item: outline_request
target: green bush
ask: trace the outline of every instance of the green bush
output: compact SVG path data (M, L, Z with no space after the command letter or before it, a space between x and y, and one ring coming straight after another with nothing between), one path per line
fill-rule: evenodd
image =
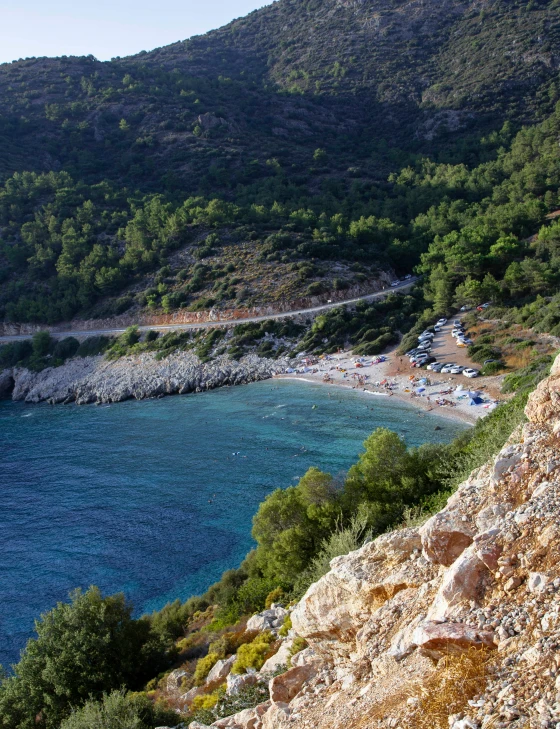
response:
M53 352L53 357L58 360L64 361L76 355L76 354L80 346L79 340L71 336L58 341L55 346Z
M96 356L105 352L109 347L112 340L105 336L93 336L84 340L80 345L76 353L80 357Z
M18 664L14 666L14 675L4 680L0 685L0 725L12 729L58 729L61 722L90 699L101 700L104 693L121 688L138 689L165 664L163 645L151 631L149 622L131 619L132 608L121 594L103 598L98 588L91 587L86 593L78 590L71 593L71 603L60 603L36 622L37 638L29 640Z
M157 725L176 726L179 721L177 714L154 703L142 694L128 694L124 691L115 691L109 694L104 694L101 701L89 700L80 708L73 711L70 716L61 723L60 729L152 729Z
M240 646L237 652L237 658L232 668L232 673L237 674L245 673L249 667L259 671L265 661L265 657L269 650L271 642L274 642L274 637L269 631L265 631L257 636L252 642Z
M197 663L194 674L194 682L196 686L200 686L204 684L207 676L215 664L222 657L217 653L212 652L199 660Z

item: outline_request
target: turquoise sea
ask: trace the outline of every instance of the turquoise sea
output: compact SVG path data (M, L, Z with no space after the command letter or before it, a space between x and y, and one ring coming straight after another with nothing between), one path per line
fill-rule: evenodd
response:
M311 464L334 473L346 470L357 458L363 441L376 427L386 426L402 434L409 445L449 441L466 426L416 410L391 398L373 397L357 392L286 380L216 390L208 393L102 406L55 406L2 402L0 408L0 662L6 666L16 661L33 629L34 618L66 598L71 589L96 584L106 593L122 591L133 601L137 614L160 608L168 601L202 592L227 569L236 566L251 547L251 519L262 499L275 488L294 484Z

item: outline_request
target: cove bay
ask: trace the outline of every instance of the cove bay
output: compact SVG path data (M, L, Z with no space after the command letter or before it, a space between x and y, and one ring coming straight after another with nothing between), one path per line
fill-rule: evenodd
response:
M403 436L410 447L427 442L448 442L466 427L462 423L424 413L393 398L368 396L355 391L297 382L269 381L199 394L98 406L53 406L3 402L0 406L0 661L5 667L14 662L33 631L33 619L66 598L71 589L97 584L105 594L122 591L133 602L136 616L160 608L169 601L202 592L227 569L237 566L252 546L251 519L264 497L276 488L294 485L311 465L335 474L347 469L360 453L363 440L377 427L387 427Z

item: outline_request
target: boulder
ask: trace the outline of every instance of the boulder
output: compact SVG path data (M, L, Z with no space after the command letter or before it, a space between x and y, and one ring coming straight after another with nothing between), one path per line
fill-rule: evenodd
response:
M316 670L312 664L302 666L298 666L290 669L284 673L271 679L269 686L271 700L275 703L289 703L300 691L304 684L316 675Z
M329 648L324 641L332 641L331 647L333 651L340 650L342 645L352 641L367 617L388 600L408 587L418 587L433 578L431 565L410 560L416 551L419 557L421 544L418 529L406 529L382 536L350 554L335 558L331 563L331 571L312 585L291 614L294 631L303 638L323 641L322 648Z
M549 582L549 578L546 574L542 573L535 572L531 572L528 579L527 586L529 592L534 593L540 593L546 591L547 586Z
M227 677L227 686L226 693L229 695L236 695L243 689L249 686L255 685L258 681L258 677L256 673L238 674L230 674Z
M182 700L190 704L197 696L204 693L204 687L193 687L188 691L181 696Z
M472 545L460 556L446 572L434 601L427 616L431 620L442 620L450 618L464 604L478 599L483 577L489 573L488 569L478 556L476 552L476 545Z
M286 666L291 656L291 651L293 644L293 640L285 640L282 644L276 654L270 657L264 664L260 670L261 673L272 673L282 666Z
M251 617L247 623L246 630L251 631L256 630L260 632L267 630L276 631L282 626L288 613L283 607L275 605L269 609Z
M472 542L475 532L470 523L459 508L453 505L430 518L420 529L423 552L426 559L434 563L449 566L455 561Z
M437 660L444 655L451 653L461 653L472 647L493 649L497 647L494 641L494 634L488 631L479 630L461 623L439 623L427 621L418 626L414 633L413 642L420 649L421 653Z
M262 729L282 729L288 725L291 712L290 707L285 703L280 702L276 703L273 703L263 716L262 719ZM291 726L295 726L292 723Z
M180 668L174 670L168 675L166 684L168 692L176 692L181 686L183 679L188 675L186 671Z
M236 659L236 655L232 655L229 659L218 660L209 673L206 680L206 685L219 681L224 681L227 677Z

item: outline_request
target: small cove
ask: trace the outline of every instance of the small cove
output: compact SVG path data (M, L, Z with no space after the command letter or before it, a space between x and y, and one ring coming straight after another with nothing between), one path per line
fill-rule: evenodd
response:
M411 447L426 442L447 442L465 428L463 424L425 413L393 398L371 398L357 392L292 381L264 381L253 385L222 389L202 394L94 407L32 405L0 402L0 664L13 663L32 632L34 618L67 596L70 589L97 584L106 594L123 590L139 614L162 607L167 601L199 593L220 577L223 571L237 565L251 547L251 519L261 501L272 489L293 484L312 465L334 473L346 470L358 457L363 440L377 427L383 426L399 432Z

